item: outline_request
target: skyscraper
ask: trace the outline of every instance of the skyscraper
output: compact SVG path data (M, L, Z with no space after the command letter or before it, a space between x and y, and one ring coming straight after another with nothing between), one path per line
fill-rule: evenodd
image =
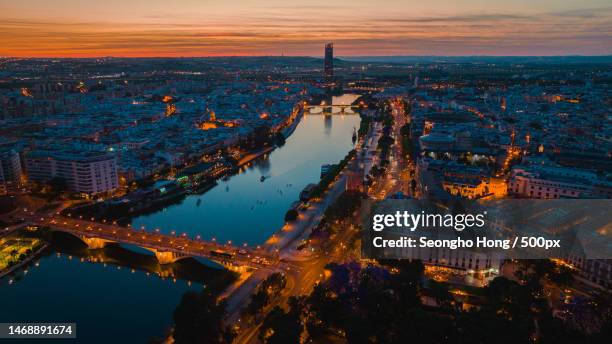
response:
M330 82L332 81L334 76L333 69L333 43L327 43L325 46L324 68L324 72L325 80L326 82Z

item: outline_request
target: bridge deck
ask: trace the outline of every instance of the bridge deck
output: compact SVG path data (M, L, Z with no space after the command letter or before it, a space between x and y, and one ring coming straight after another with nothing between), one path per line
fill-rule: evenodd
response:
M265 265L278 260L278 255L262 248L238 247L227 244L221 244L216 242L190 238L186 236L175 236L154 232L139 231L131 228L110 224L99 223L69 218L51 219L39 224L44 226L48 226L58 231L67 232L77 236L103 239L113 242L130 244L161 252L171 252L187 256L201 257L213 260L224 260L247 265ZM215 254L214 252L224 252L229 256Z

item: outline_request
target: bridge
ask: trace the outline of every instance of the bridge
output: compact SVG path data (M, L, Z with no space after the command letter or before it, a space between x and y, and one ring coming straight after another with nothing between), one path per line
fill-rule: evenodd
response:
M334 104L326 105L328 104L314 105L308 105L308 104L304 106L304 110L308 110L308 113L312 113L311 110L314 109L322 109L321 113L328 114L338 113L339 114L343 114L347 113L345 109L355 109L359 107L358 105L348 104ZM334 113L334 109L339 109L339 111ZM319 112L316 112L312 114L316 114ZM354 113L353 111L351 114Z
M134 245L152 251L160 264L169 264L188 257L199 257L208 259L229 267L238 266L248 266L258 268L278 263L279 259L277 250L271 251L261 247L253 248L245 245L241 247L232 246L230 242L223 244L216 242L190 238L185 234L177 236L164 234L157 231L151 232L120 226L114 223L110 224L86 221L81 219L67 218L54 218L46 219L42 218L33 223L40 226L46 226L55 231L68 233L80 239L91 249L100 249L111 243L121 243Z

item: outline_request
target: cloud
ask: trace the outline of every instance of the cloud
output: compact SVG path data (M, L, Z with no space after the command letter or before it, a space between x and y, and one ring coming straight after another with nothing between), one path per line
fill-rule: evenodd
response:
M577 54L612 54L612 7L535 14L509 13L481 13L441 16L413 16L394 14L361 14L357 17L353 11L343 12L339 10L332 20L316 20L321 11L317 6L304 5L289 11L278 8L258 14L237 13L230 22L226 17L202 17L195 14L167 17L152 15L140 17L141 21L127 22L72 20L47 20L0 18L0 55L15 56L188 56L253 54L264 55L283 53L290 55L320 55L322 42L335 41L338 53L347 55L414 54L420 55L493 54L549 55L558 53ZM304 13L297 14L296 9Z

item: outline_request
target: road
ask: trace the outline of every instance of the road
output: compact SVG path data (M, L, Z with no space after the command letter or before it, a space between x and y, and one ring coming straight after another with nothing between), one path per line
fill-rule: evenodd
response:
M385 175L380 177L379 180L375 181L369 191L369 196L376 200L382 200L401 191L404 195L413 196L410 189L410 184L411 176L414 172L414 164L403 150L401 142L401 128L411 120L410 116L405 111L400 101L397 99L391 102L391 113L394 119L391 135L394 139L394 143L389 152L389 165Z
M158 252L170 252L182 257L203 257L211 260L231 263L238 266L265 267L271 264L278 264L280 268L285 266L279 263L277 252L260 247L252 248L246 246L238 247L232 246L230 242L223 244L213 241L201 240L198 236L194 239L190 238L185 234L179 236L163 234L158 231L147 232L143 229L139 230L129 227L118 226L115 221L111 223L87 221L81 217L75 218L62 216L57 213L48 217L39 212L29 211L27 209L23 212L22 217L25 223L42 227L49 227L55 230L69 233L83 239L89 244L88 239L93 239L92 243L102 245L106 242L114 242L131 244ZM217 252L224 252L221 254L214 254Z
M345 189L346 178L343 171L329 188L325 195L319 202L315 202L307 211L301 214L299 220L288 229L284 229L277 233L278 237L271 240L278 245L280 250L281 260L291 264L291 268L282 270L287 278L287 285L283 290L280 296L264 309L264 314L276 306L286 307L290 297L310 294L315 285L322 280L325 274L325 266L332 262L338 263L358 259L360 253L353 250L348 244L359 232L358 227L348 224L340 227L345 228L330 239L327 248L318 248L311 254L305 249L301 251L295 249L299 241L308 237L313 229L317 226L323 216L325 209L337 199ZM245 290L238 290L228 301L228 323L237 324L241 327L237 337L234 343L252 343L257 341L257 337L261 323L252 323L248 324L240 317L238 303L245 307L251 293L263 278L263 274L253 274L252 280L245 282L250 284L244 289L252 289L250 293ZM360 140L355 147L357 153L353 160L349 162L349 167L366 166L372 157L368 151L377 141L381 133L379 123L374 123L365 138ZM280 237L284 233L293 233L288 236Z
M353 236L358 235L359 231L356 227L351 227L347 226L347 229L339 233L333 238L332 249L326 252L321 251L308 256L300 257L300 252L296 251L293 262L300 267L286 271L287 283L280 296L267 306L263 312L264 314L276 306L287 308L290 297L310 294L315 285L319 283L324 277L325 273L325 267L330 263L342 263L357 259L358 253L348 251L352 249L347 244ZM252 343L257 342L257 336L261 326L261 322L246 324L241 320L237 322L245 327L240 332L234 343Z

